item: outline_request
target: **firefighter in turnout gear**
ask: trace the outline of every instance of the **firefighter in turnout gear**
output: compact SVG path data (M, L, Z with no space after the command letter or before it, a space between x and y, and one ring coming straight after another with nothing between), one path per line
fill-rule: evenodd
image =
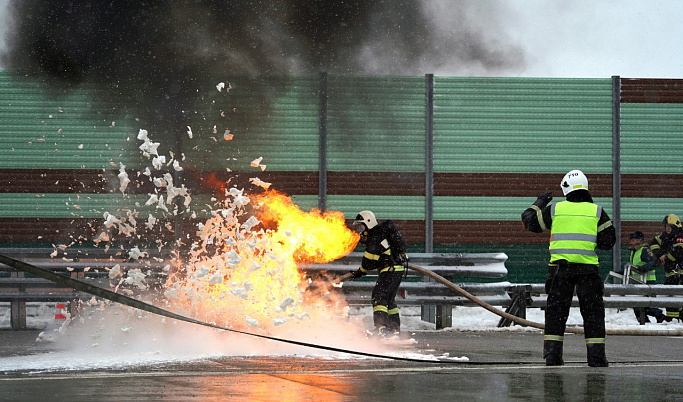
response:
M574 170L567 173L559 183L567 200L548 205L552 199L552 191L540 194L534 204L522 213L522 219L525 229L537 233L550 231L550 259L545 289L548 296L545 315L544 356L547 365L563 365L563 338L574 292L576 290L584 323L588 365L595 367L608 367L605 351L605 316L603 296L604 286L599 274L599 261L595 249L610 250L616 242L615 230L609 217L602 207L594 203L588 189L588 180L581 170Z
M629 234L629 243L630 247L629 264L631 268L630 276L646 284L656 284L655 258L649 247L646 243L644 234L639 230ZM671 318L666 316L660 309L650 307L646 308L633 308L635 315L641 325L649 322L648 316L654 316L659 324L664 321L671 321Z
M400 334L400 319L398 307L395 300L396 295L409 261L406 255L407 246L395 224L390 219L378 224L373 212L365 210L359 213L353 223L354 227L361 237L359 243L364 244L366 248L362 259L361 266L356 270L351 272L354 278L359 278L365 275L370 271L375 269L379 271L377 281L372 293L373 319L375 328L374 333L384 337Z
M650 247L658 263L663 267L665 275L664 280L664 285L676 285L680 284L680 271L683 266L683 226L677 216L673 214L668 214L663 218L664 231L652 239L650 243ZM673 307L666 309L666 316L671 320L675 318L681 320L680 310Z

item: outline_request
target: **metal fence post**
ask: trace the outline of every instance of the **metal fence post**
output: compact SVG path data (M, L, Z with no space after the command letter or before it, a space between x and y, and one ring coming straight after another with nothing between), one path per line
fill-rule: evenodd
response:
M433 253L433 199L434 189L433 142L434 112L434 74L426 74L425 79L425 193L425 253ZM421 305L421 319L426 322L435 323L438 329L444 328L444 325L451 326L451 310L448 306L444 311L444 306L428 305ZM434 280L423 276L422 281L430 282Z
M621 265L621 216L620 212L621 202L621 181L620 156L620 76L612 76L612 90L613 102L612 106L613 112L612 118L613 156L613 192L612 196L613 202L613 213L612 220L616 233L617 241L613 251L613 271L619 272Z
M327 118L328 96L327 87L328 81L326 72L320 72L318 85L319 105L319 124L318 128L319 136L319 180L318 209L323 212L326 211L327 191Z
M434 186L434 168L433 157L434 123L434 74L426 74L425 78L426 84L426 105L425 160L425 253L433 253L433 208Z

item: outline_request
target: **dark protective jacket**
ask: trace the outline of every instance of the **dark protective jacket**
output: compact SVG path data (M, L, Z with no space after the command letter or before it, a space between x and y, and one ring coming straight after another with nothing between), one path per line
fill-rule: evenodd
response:
M397 256L406 252L407 246L397 227L391 220L387 220L367 231L367 238L365 242L366 247L360 267L357 273L362 276L375 269L381 271L385 269L390 268L399 263Z
M524 228L532 232L539 233L551 230L552 222L551 209L548 202L544 198L539 197L530 208L528 208L523 212L521 217ZM616 242L616 232L608 215L603 208L601 216L598 222L597 244L597 248L601 250L610 250ZM567 195L566 200L570 202L593 202L592 198L587 190L576 190Z
M663 255L665 255L664 267L665 271L683 268L683 229L674 227L674 229L671 234L664 232L654 238L650 243L650 248L657 259Z

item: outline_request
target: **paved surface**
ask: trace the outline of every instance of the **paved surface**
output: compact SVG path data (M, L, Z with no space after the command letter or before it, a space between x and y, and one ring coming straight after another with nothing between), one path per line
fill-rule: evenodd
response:
M470 361L463 363L418 363L376 359L323 359L280 357L224 357L186 363L169 363L114 369L94 369L26 372L9 370L0 373L0 400L71 400L75 401L144 400L268 400L277 401L381 400L404 401L437 400L472 400L503 401L512 400L593 401L683 400L683 338L614 336L607 339L610 368L589 368L585 362L585 347L581 335L568 335L565 339L565 367L545 367L541 359L542 337L541 333L428 331L415 333L413 337L419 343L401 349L427 355L467 356ZM50 352L51 344L35 343L36 331L0 331L0 357L38 355Z

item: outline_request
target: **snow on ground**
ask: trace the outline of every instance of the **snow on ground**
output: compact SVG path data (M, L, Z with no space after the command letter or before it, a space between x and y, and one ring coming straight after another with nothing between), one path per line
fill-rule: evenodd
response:
M61 334L55 331L54 316L54 305L46 303L28 303L27 310L29 327L45 329L45 334L56 339L50 346L50 352L25 356L0 357L0 371L24 371L36 372L56 370L116 369L145 365L193 361L230 356L290 356L331 359L359 358L357 356L318 350L221 331L151 315L142 315L129 309L75 321ZM479 307L455 307L453 311L453 326L442 331L469 331L488 332L497 331L542 333L537 329L517 326L497 328L498 316ZM337 334L336 338L325 332L308 337L303 341L380 354L397 354L394 345L364 339L363 334L354 334L352 329L347 333ZM675 323L638 325L632 310L607 309L606 324L609 329L669 329L683 330L683 325ZM420 307L401 308L404 338L418 331L435 331L435 325L420 320ZM351 321L351 327L372 329L371 311L369 307L351 308L346 322ZM0 303L0 329L9 329L9 305ZM541 309L528 309L526 319L542 323L544 319ZM580 325L582 321L578 308L572 308L568 325ZM433 355L423 355L407 350L397 353L408 358L435 359ZM332 327L338 333L342 327L334 328L338 323L319 323L318 328ZM276 337L297 339L298 332L286 335L276 333ZM304 332L312 333L318 330L312 328Z

